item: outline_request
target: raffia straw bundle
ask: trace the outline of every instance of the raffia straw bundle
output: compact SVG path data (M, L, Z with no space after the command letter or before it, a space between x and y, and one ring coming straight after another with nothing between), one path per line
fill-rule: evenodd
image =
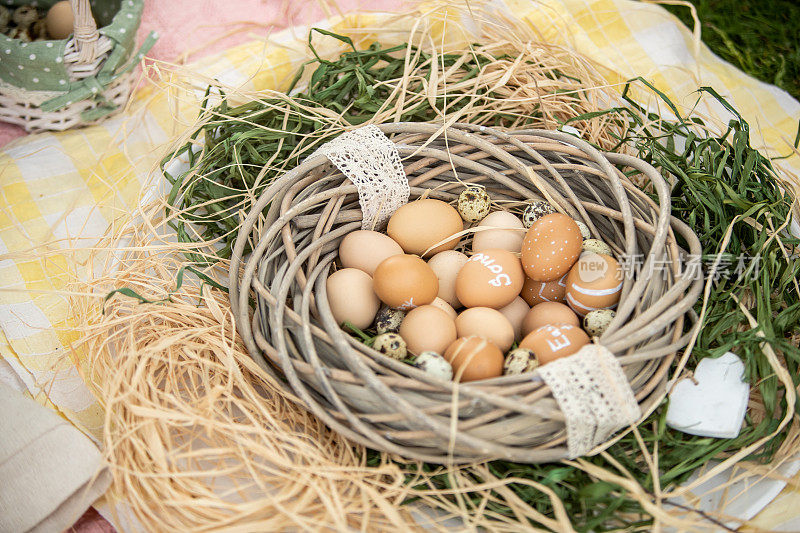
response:
M366 450L339 437L291 402L247 356L233 330L225 293L199 283L187 271L182 287L176 291L176 275L183 263L181 252L205 253L215 244L179 245L162 235L169 234L161 205L136 214L144 221L104 242L90 264L107 273L76 291L73 314L84 318L83 341L74 348L93 355L85 376L107 409L104 445L115 479L110 499L127 503L147 530L224 530L325 529L413 530L419 528L401 502L411 496L442 513L441 520L458 516L469 529L483 527L493 532L535 528L572 532L569 513L554 491L537 481L512 475L499 480L489 465L446 466L421 473L417 463L404 472L384 453L367 464ZM646 531L666 525L691 530L719 530L691 509L665 504L665 499L682 493L691 507L698 501L691 493L719 469L710 468L688 487L679 490L648 492L626 468L605 451L599 454L606 467L585 459L563 463L589 474L592 480L615 484L656 520ZM611 95L589 68L567 93L537 93L533 78L517 104L520 117L539 101L546 113L587 111L608 107L604 97L594 101L581 95ZM533 71L558 65L568 74L584 62L568 50L537 43L526 28L488 27L483 37L487 43L501 35L522 36L508 45L521 51L538 50ZM758 448L754 447L728 459L744 474L777 478L776 469L798 449L798 434L792 429L774 463L767 468L740 461ZM170 70L161 65L163 89L189 90L212 80L195 79L189 70ZM620 127L603 117L579 125L586 139L597 133L600 146L615 142L608 132ZM479 120L507 102L488 102L476 92L467 110L455 119ZM102 313L103 299L111 290L127 287L150 300L170 299L145 305L123 295L111 299ZM659 450L639 439L641 464L658 480L655 458ZM540 512L519 496L525 489L545 496L550 511ZM348 125L334 113L323 117L326 132L338 132ZM227 117L206 116L167 148L170 152L184 143L198 125ZM229 88L232 102L266 97ZM372 29L362 32L403 41L410 38L387 30ZM777 357L771 364L789 391L793 390ZM439 50L422 31L411 35L411 40ZM247 206L255 196L242 195L231 198L231 206ZM729 502L742 495L727 486L720 487ZM387 112L402 110L409 100L395 99ZM434 94L445 95L448 86L439 84ZM285 100L287 116L299 112ZM726 519L724 511L710 514L715 519ZM174 211L172 222L185 214ZM107 250L118 248L115 260ZM529 68L511 64L505 68Z

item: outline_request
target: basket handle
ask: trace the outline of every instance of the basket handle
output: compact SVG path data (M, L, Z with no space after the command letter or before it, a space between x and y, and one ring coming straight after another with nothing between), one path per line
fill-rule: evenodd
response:
M78 63L86 64L94 61L97 58L96 47L99 37L96 22L93 17L89 0L71 0L71 4L74 20L74 24L73 33L78 53Z

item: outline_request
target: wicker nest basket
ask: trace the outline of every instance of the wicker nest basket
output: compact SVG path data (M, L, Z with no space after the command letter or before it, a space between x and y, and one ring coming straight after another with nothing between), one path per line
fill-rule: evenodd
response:
M503 459L533 463L554 461L567 457L565 419L550 391L536 372L461 384L439 380L411 366L382 355L341 330L328 308L325 281L337 256L337 246L345 234L362 227L356 187L323 156L313 156L274 182L257 202L240 229L231 264L231 302L240 332L252 357L332 429L358 443L408 458L441 463ZM586 223L595 236L602 237L618 255L643 259L642 274L625 279L616 318L599 341L617 356L644 414L663 398L668 371L677 351L687 345L695 317L691 310L702 289L702 277L684 264L686 253L700 254L700 241L688 226L670 215L669 186L653 167L631 156L600 152L574 136L554 131L529 130L506 133L482 127L459 123L447 129L446 136L433 124L399 123L378 126L396 144L410 183L412 200L422 195L452 202L469 182L485 186L495 202L546 199L567 214ZM649 195L634 185L621 169L634 170L649 181ZM242 254L250 245L254 251L245 259Z
M21 126L30 132L52 130L58 131L95 122L122 108L127 101L134 84L133 68L154 43L156 36L151 34L139 50L135 50L135 40L144 4L144 0L71 0L74 18L74 33L68 39L27 42L0 35L0 120ZM49 8L56 0L39 0L38 6ZM33 3L21 0L13 0L11 7Z

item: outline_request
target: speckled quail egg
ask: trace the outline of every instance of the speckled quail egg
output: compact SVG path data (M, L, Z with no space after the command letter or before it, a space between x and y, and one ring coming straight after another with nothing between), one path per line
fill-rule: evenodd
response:
M546 215L551 214L556 212L555 208L547 202L543 201L534 201L527 206L524 211L522 217L522 221L525 228L530 228L533 223L540 218Z
M414 366L433 376L447 381L452 380L453 374L452 365L441 355L432 351L424 351L417 356L414 362Z
M396 333L405 317L405 313L399 310L387 307L383 307L378 313L375 320L376 329L379 334L388 333Z
M16 39L26 43L33 41L29 28L25 27L14 27L9 30L7 35L13 39Z
M396 333L384 333L374 337L372 347L377 351L389 357L399 360L405 359L407 352L406 343L400 335Z
M34 40L46 40L48 36L46 22L44 19L39 19L32 25L31 34Z
M11 14L9 10L4 6L0 6L0 32L5 33L8 28L11 18Z
M34 24L39 18L38 12L36 8L29 6L21 6L16 9L13 14L12 19L17 26L21 28L27 28Z
M491 200L484 187L470 186L460 193L458 200L457 209L463 220L470 222L476 222L481 220L489 214L491 204Z
M518 348L513 350L506 356L503 367L504 375L516 375L532 371L538 367L538 362L533 351L525 348Z
M602 255L608 255L613 257L612 249L609 245L597 239L587 239L582 242L582 251L586 252L590 252Z
M575 221L579 228L582 236L584 240L591 239L591 233L589 227L583 222L579 220L575 220Z
M592 337L599 337L603 335L616 315L616 311L609 309L599 309L588 312L583 320L584 330Z

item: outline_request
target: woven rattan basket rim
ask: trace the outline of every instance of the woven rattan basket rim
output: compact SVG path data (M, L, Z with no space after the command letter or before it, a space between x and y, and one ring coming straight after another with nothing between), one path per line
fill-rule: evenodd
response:
M536 373L462 384L444 383L414 368L381 355L353 339L339 328L327 307L324 283L335 255L338 238L359 227L353 206L355 187L338 175L323 156L313 156L271 184L253 207L241 227L231 261L230 296L238 327L251 356L266 370L287 381L287 390L298 396L306 407L343 435L371 447L433 462L466 461L500 458L528 462L552 461L566 456L563 416ZM645 414L662 400L667 373L676 351L689 341L685 326L703 283L684 268L676 234L687 244L689 254L700 254L700 242L688 226L670 215L669 188L659 173L644 161L622 154L603 154L587 143L563 132L529 130L510 133L459 123L447 129L447 150L436 144L442 130L434 124L398 123L378 126L393 138L406 167L413 198L424 193L447 200L455 198L448 190L464 186L446 179L449 164L457 167L461 176L483 176L492 188L521 198L548 197L561 211L586 221L596 235L610 227L619 228L614 244L626 254L637 251L641 243L650 242L646 262L669 258L669 273L663 285L643 277L625 282L616 319L600 342L619 356ZM636 169L650 180L655 201L629 181L614 164ZM617 207L579 198L573 190L594 183L594 195ZM448 414L457 390L460 424L455 432ZM242 256L248 241L256 243L247 261ZM251 314L249 299L254 291L259 307ZM478 425L481 421L500 434L496 438ZM537 427L547 428L545 438L537 434ZM581 167L581 172L562 170L570 166Z

